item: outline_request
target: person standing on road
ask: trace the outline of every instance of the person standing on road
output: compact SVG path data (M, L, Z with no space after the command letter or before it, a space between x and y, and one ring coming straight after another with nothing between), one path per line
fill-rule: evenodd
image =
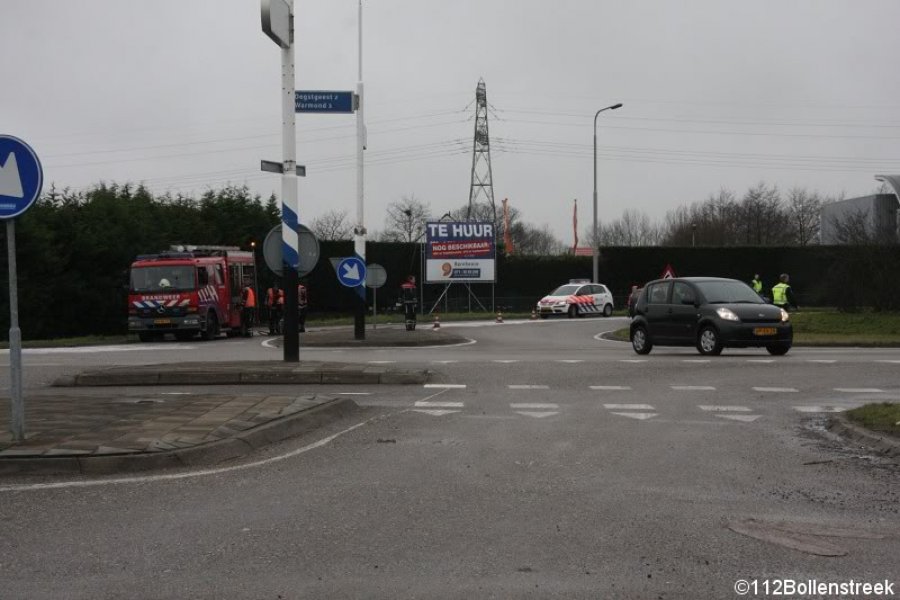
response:
M298 285L298 329L301 333L306 331L305 326L308 308L308 296L307 287L302 283Z
M247 337L252 337L252 326L255 320L256 306L256 295L251 281L245 279L241 297L241 320L240 331L242 336Z
M760 274L755 274L751 282L751 286L756 293L760 295L762 294L763 284L760 278Z
M411 274L401 286L401 301L404 307L406 330L411 331L415 329L416 321L416 307L418 299L418 295L416 289L416 278Z
M789 275L784 273L779 276L779 283L772 288L772 303L777 306L785 310L792 308L796 310L798 308L793 291L789 283Z
M281 321L284 302L284 294L277 282L267 290L266 299L266 306L268 311L269 323L269 335L281 334Z

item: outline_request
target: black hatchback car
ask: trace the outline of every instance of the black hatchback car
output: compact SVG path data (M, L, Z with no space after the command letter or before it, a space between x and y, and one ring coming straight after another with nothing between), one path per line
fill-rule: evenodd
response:
M793 334L788 312L765 302L746 283L731 279L699 277L656 280L646 285L635 304L634 315L630 328L630 337L633 348L638 354L648 354L654 346L695 346L703 355L719 355L725 347L765 347L771 355L784 355L791 349Z

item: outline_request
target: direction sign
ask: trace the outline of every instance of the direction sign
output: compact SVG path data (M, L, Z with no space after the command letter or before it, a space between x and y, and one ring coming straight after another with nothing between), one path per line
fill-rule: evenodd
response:
M23 141L15 137L7 135L0 135L0 219L12 219L24 213L38 198L42 189L43 177L41 164L35 152Z
M354 92L350 91L307 91L295 90L295 112L302 113L352 113L357 109Z
M314 269L318 261L320 251L319 242L311 230L304 225L298 224L298 263L297 268L298 276L303 277ZM267 235L263 244L263 252L266 265L276 274L282 276L283 258L282 225L276 225Z
M358 287L364 284L366 277L366 266L363 260L354 256L342 259L338 264L336 269L339 282L346 287Z

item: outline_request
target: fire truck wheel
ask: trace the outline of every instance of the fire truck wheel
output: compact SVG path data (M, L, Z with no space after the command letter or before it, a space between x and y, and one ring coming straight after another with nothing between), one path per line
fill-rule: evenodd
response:
M218 335L218 321L216 316L214 312L210 312L207 318L206 329L203 334L204 339L208 341L214 340Z

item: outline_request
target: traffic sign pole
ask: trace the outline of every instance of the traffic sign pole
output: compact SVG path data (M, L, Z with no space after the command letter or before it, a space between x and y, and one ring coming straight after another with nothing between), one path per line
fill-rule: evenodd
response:
M22 369L21 332L18 321L17 282L17 270L15 246L15 220L10 218L7 222L7 234L10 304L10 326L9 335L11 379L11 432L15 442L24 442L24 402L22 390Z
M366 253L366 229L364 223L364 160L365 138L363 79L363 65L362 0L359 0L358 15L358 32L359 36L358 51L358 78L357 87L358 103L356 119L357 125L357 225L354 231L354 247L356 255L365 263ZM365 293L363 293L358 308L355 319L355 340L365 340L365 324L366 308Z

